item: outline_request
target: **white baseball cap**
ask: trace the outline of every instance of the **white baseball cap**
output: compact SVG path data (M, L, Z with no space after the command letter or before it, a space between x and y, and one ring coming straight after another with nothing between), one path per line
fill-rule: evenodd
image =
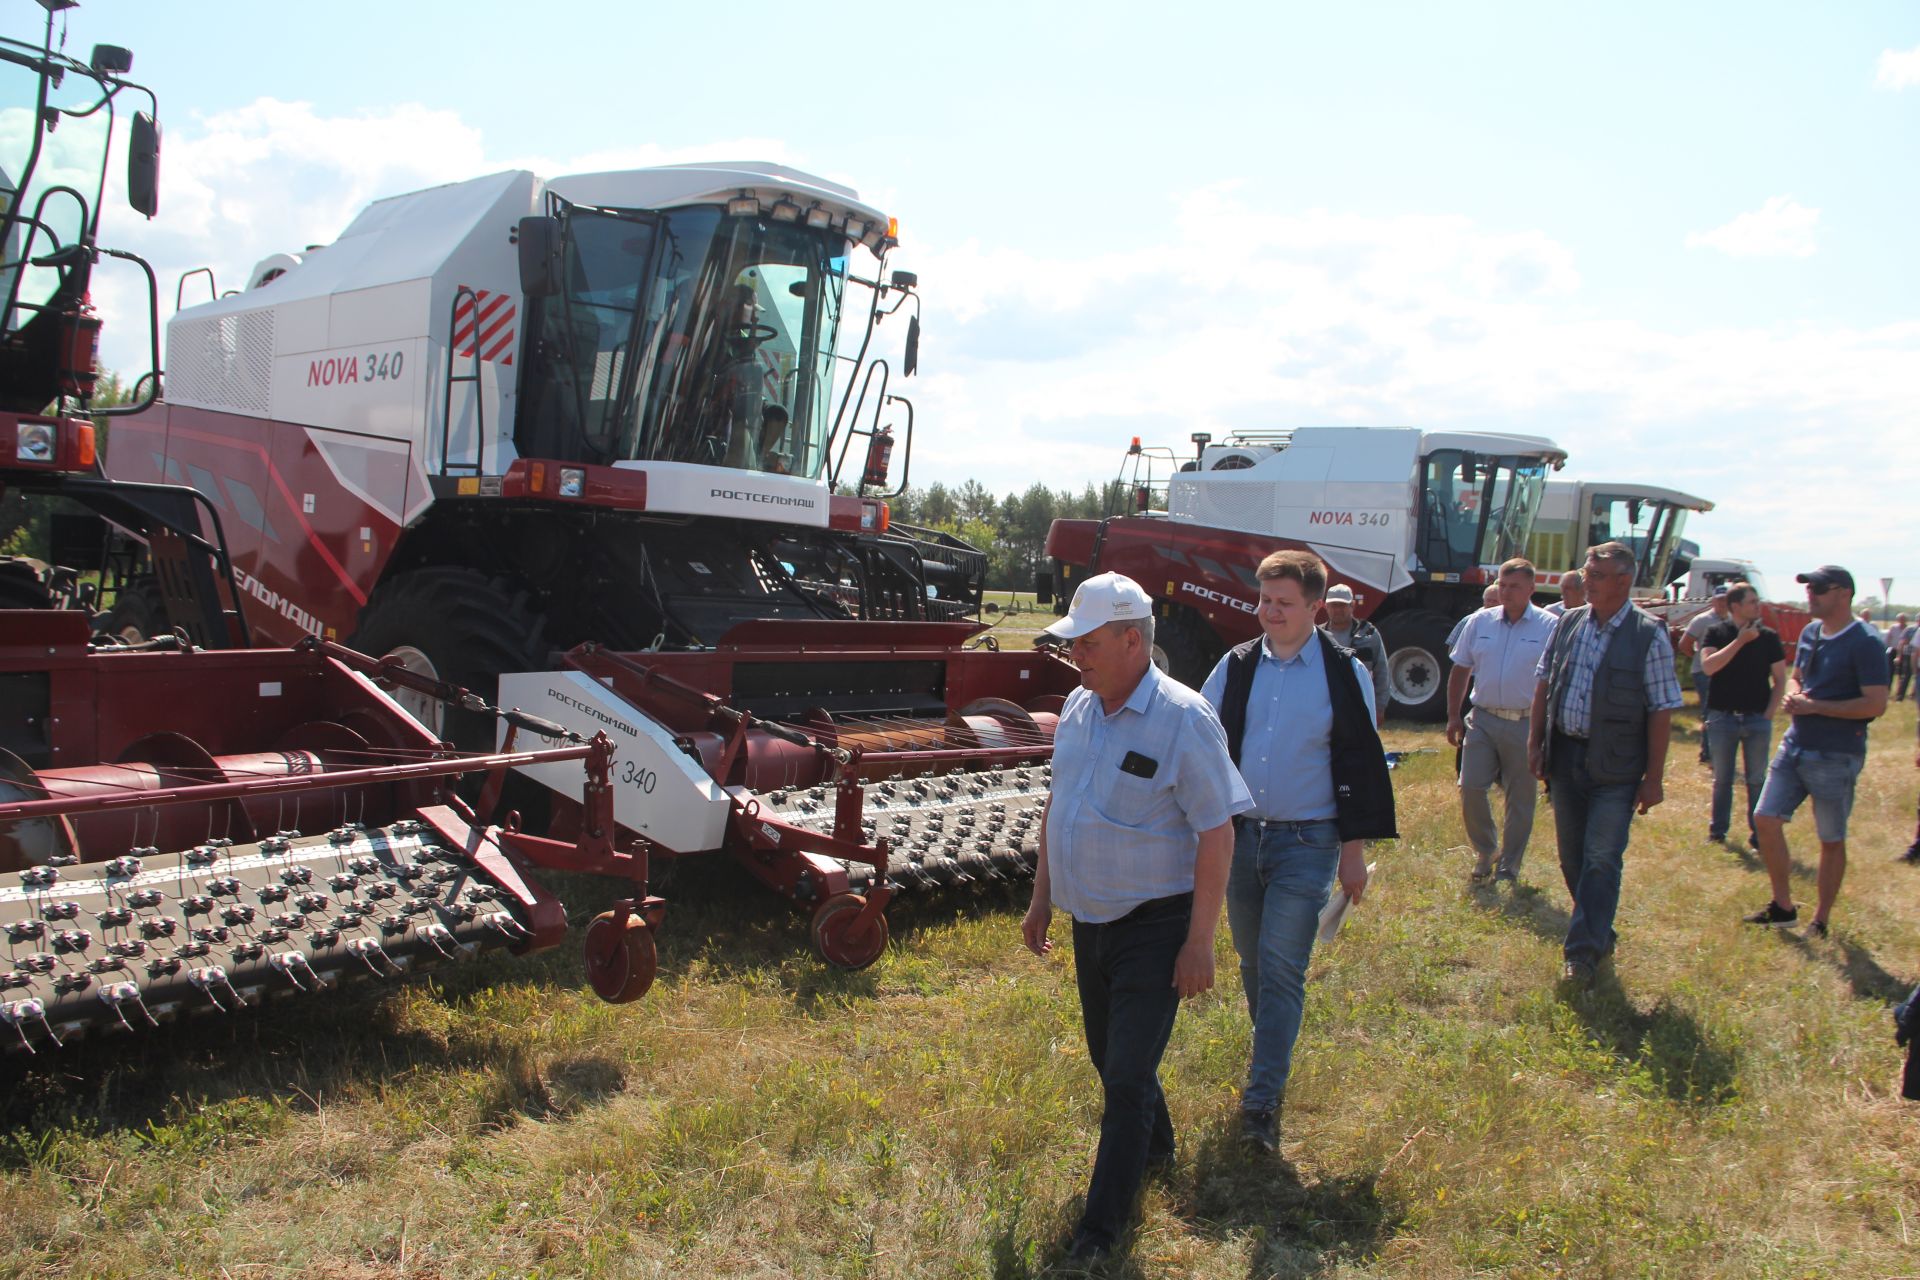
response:
M1077 639L1110 622L1148 619L1152 614L1152 600L1134 580L1119 574L1108 572L1086 579L1075 592L1067 615L1045 629L1046 633L1064 639Z
M1355 598L1351 587L1345 584L1335 584L1327 589L1324 598L1325 602L1330 603L1338 602L1353 603Z

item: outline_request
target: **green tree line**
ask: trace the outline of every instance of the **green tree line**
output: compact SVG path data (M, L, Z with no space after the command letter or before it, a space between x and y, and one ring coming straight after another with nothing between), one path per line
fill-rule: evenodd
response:
M1118 508L1119 482L1086 486L1078 493L1034 483L1022 493L1009 492L998 498L976 479L952 487L940 482L913 488L890 501L891 519L896 523L936 529L951 534L988 553L987 588L994 590L1030 590L1037 571L1046 565L1045 546L1048 529L1055 519L1099 518Z

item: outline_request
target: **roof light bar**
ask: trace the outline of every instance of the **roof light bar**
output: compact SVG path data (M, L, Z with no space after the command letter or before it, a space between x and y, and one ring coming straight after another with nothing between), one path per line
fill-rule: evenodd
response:
M831 226L833 219L832 211L822 207L816 203L806 210L805 223L809 229L826 229Z
M774 222L792 223L799 220L802 210L798 203L782 195L771 206L768 213Z
M726 208L729 216L744 217L757 216L761 210L761 204L757 197L746 191L742 191L738 196L729 199Z

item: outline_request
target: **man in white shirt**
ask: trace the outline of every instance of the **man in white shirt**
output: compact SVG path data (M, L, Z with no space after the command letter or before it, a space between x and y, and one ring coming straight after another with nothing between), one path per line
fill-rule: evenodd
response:
M1460 748L1459 784L1465 830L1475 854L1472 883L1516 882L1533 824L1538 794L1527 756L1528 719L1536 680L1535 672L1557 620L1531 602L1536 576L1533 564L1518 557L1500 566L1497 603L1469 616L1450 654L1453 664L1448 687L1448 742ZM1488 792L1497 781L1504 791L1504 826L1497 835ZM1470 713L1462 715L1470 680L1472 687Z
M1586 604L1585 582L1581 569L1575 568L1562 575L1560 581L1561 599L1545 606L1545 611L1552 616L1558 617L1568 609L1581 607Z

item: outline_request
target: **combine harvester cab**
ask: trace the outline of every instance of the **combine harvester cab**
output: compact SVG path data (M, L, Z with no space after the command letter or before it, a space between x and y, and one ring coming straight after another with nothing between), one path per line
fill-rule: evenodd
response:
M1454 621L1479 606L1481 590L1503 560L1524 552L1549 471L1565 462L1565 452L1546 438L1394 428L1304 427L1289 431L1240 433L1219 444L1198 433L1198 453L1161 481L1152 465L1173 459L1167 451L1132 447L1117 490L1135 510L1098 521L1056 520L1049 533L1050 588L1063 608L1075 585L1090 574L1114 570L1137 580L1157 601L1163 661L1174 677L1197 686L1228 646L1258 635L1256 566L1265 555L1287 546L1310 549L1328 564L1332 581L1353 587L1356 615L1379 627L1388 652L1391 697L1399 714L1422 719L1445 718L1446 637ZM1152 509L1163 488L1165 510Z
M1548 481L1526 554L1541 572L1537 584L1539 601L1549 603L1560 596L1559 580L1566 570L1579 567L1591 547L1611 540L1633 549L1638 563L1632 596L1642 604L1664 600L1675 561L1684 542L1683 532L1690 512L1712 512L1714 504L1709 500L1664 487L1633 483L1606 483L1555 478Z

